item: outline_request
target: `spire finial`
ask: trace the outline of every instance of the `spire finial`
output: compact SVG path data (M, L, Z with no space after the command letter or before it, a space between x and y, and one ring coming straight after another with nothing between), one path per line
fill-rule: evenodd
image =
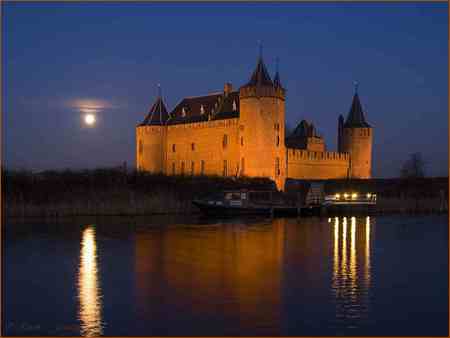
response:
M354 89L355 96L357 93L358 95L358 90L359 82L357 81L353 81Z
M259 58L262 59L262 55L263 51L262 41L260 40L258 40L259 54Z
M159 83L157 84L158 92L158 97L161 97L161 84Z

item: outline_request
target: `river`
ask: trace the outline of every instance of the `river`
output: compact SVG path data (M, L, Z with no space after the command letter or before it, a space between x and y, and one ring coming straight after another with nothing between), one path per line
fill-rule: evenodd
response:
M42 220L7 220L3 227L3 259L2 263L3 291L3 335L112 336L130 335L163 336L332 336L340 335L448 336L448 216L402 216L317 218L254 218L221 220L196 217L106 218L81 218L56 221Z

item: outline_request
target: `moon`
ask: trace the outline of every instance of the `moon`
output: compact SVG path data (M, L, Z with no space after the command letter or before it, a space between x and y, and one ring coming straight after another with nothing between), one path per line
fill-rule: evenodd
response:
M89 126L93 126L95 124L96 120L96 118L94 114L85 114L84 118L84 122Z

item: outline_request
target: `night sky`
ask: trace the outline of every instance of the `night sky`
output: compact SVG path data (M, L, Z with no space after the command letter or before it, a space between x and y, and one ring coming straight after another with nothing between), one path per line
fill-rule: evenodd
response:
M368 121L374 128L373 177L396 177L404 160L413 152L421 152L427 163L427 174L431 176L448 176L448 11L446 3L377 4L323 3L247 4L107 3L49 3L45 4L3 3L3 155L6 168L39 170L70 168L74 169L115 166L127 161L130 167L135 165L135 126L142 121L157 95L157 84L161 83L163 95L169 110L185 96L194 96L222 90L225 82L230 81L236 89L248 80L255 66L258 54L258 40L262 40L264 61L272 75L275 70L275 59L279 57L281 79L287 90L286 109L287 124L292 128L302 119L311 120L325 138L328 150L336 150L337 120L339 113L348 114L353 94L353 81L359 81L359 93ZM84 125L81 116L86 109L97 110L97 125L90 128Z

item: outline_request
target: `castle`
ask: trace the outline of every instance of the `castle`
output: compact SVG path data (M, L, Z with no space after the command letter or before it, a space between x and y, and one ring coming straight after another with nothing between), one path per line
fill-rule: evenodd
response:
M351 107L346 119L341 114L338 119L338 151L327 151L324 140L316 131L315 127L306 121L301 121L292 133L285 138L285 104L286 92L281 83L278 70L272 80L260 54L256 67L248 82L235 91L230 83L225 84L223 91L201 96L187 97L181 100L169 114L160 93L144 120L136 128L136 153L137 169L154 173L163 173L169 175L206 175L268 177L275 181L278 189L283 190L286 178L303 179L371 178L371 163L373 128L366 122L357 91L355 90Z

